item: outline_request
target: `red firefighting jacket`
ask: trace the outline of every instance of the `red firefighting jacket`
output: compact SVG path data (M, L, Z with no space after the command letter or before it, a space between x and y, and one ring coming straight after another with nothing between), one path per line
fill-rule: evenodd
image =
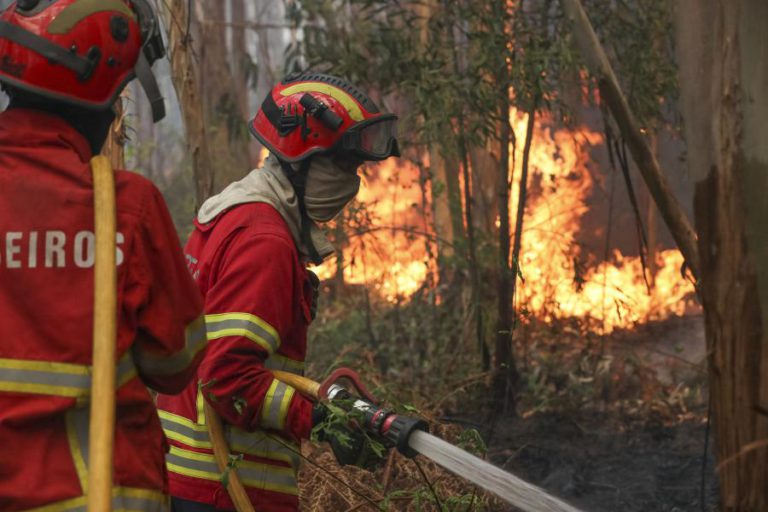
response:
M294 511L298 509L297 481L299 442L310 435L312 404L292 388L274 379L267 369L277 369L303 374L308 328L313 290L287 225L272 206L260 202L235 206L204 226L198 223L186 247L188 264L204 295L209 345L207 354L198 371L198 383L191 385L178 397L159 397L160 416L171 447L167 460L172 496L214 505L219 509L234 510L233 505L221 481L222 476L215 463L203 411L203 400L207 400L224 420L232 455L243 458L235 466L256 509L262 512Z
M94 251L92 181L88 164L91 154L87 140L58 117L35 111L18 109L0 113L0 447L0 511L9 512L33 510L70 511L85 509L88 474L89 398L92 355L93 275ZM165 511L168 507L167 484L164 457L167 447L153 400L145 385L166 393L180 392L190 380L203 354L205 331L201 316L202 299L186 267L174 228L159 191L139 174L116 172L118 221L117 250L118 277L117 400L113 510Z

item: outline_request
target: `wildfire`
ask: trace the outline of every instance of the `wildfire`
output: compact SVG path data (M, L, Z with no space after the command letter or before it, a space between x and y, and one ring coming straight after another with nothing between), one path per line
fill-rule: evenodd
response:
M410 296L420 288L434 268L434 263L429 256L430 252L427 246L433 236L428 222L418 207L423 201L418 168L408 160L389 160L373 166L363 179L356 205L363 209L357 212L358 216L368 217L372 225L360 230L351 229L348 233L349 245L344 248L345 258L344 278L347 283L372 285L378 292L391 301ZM319 268L318 275L323 279L330 277L335 270L333 263L326 263Z
M644 279L640 259L614 251L611 261L595 264L583 251L577 240L594 182L588 168L590 148L603 143L602 135L584 128L574 131L550 129L540 123L535 130L529 165L529 199L527 204L519 269L523 279L518 286L516 300L520 309L545 320L557 318L578 317L593 321L596 327L606 332L622 327L630 327L639 322L683 314L688 306L686 299L693 291L693 286L680 275L683 258L676 249L656 253L656 271L650 293ZM431 231L419 208L424 202L419 181L419 169L411 163L401 160L385 162L374 167L369 180L365 180L358 200L369 209L374 226L372 232L352 234L346 248L344 276L347 283L368 284L390 300L406 298L418 290L434 271L433 251L429 250ZM516 213L522 160L521 143L512 159L516 166L509 210ZM527 118L523 113L513 113L515 133L525 133ZM321 277L329 277L334 271L333 264L327 264L320 268Z

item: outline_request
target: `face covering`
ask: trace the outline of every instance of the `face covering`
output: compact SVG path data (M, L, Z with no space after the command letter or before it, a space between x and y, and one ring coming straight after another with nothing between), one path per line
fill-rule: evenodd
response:
M323 223L334 219L353 198L358 194L361 179L356 173L345 170L328 158L319 156L314 158L308 171L304 200L307 214L313 221Z

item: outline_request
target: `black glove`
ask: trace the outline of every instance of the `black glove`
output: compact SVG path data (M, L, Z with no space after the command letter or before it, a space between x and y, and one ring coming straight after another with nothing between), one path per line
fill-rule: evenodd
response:
M329 443L337 460L340 465L351 465L372 471L384 463L385 449L383 445L374 446L374 442L359 428L344 423L337 418L331 418L327 407L323 404L315 404L312 416L315 437L317 441Z

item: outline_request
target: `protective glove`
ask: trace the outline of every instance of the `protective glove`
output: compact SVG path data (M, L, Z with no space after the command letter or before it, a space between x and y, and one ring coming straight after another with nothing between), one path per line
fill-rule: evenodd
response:
M373 441L359 428L345 423L338 418L331 417L328 408L323 404L317 403L313 409L313 432L317 441L329 443L336 458L340 465L351 465L372 471L383 464L385 460L386 451L383 445L375 446Z

